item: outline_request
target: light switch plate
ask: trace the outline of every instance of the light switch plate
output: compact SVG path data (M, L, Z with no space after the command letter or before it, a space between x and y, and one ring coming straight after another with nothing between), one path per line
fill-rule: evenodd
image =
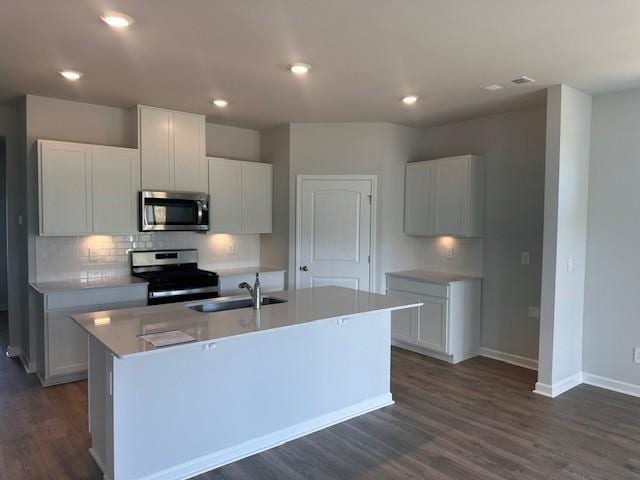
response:
M452 259L454 256L454 248L452 247L448 247L446 251L446 258L448 259Z
M634 363L640 364L640 347L635 347L634 350Z
M572 272L573 270L574 265L573 258L568 258L567 261L567 272Z
M526 251L522 252L521 253L521 264L524 265L529 265L530 263L530 252Z

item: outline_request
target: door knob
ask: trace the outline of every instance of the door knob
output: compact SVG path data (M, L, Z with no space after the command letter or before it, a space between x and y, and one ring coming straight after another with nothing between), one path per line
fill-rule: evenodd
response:
M308 271L308 267L309 266L306 265L302 266L299 268L301 272L302 271L306 271L304 272Z

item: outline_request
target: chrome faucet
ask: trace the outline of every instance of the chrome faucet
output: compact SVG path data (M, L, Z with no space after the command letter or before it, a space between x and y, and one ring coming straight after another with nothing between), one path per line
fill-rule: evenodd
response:
M253 309L260 310L262 303L262 297L261 286L259 278L259 273L256 273L256 278L253 288L247 282L243 282L238 285L239 288L244 289L246 288L249 292L252 298L253 304Z

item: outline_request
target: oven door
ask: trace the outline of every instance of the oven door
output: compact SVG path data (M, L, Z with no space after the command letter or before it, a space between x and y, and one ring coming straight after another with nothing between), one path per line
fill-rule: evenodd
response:
M175 192L144 191L140 192L140 231L209 231L209 196L203 193Z

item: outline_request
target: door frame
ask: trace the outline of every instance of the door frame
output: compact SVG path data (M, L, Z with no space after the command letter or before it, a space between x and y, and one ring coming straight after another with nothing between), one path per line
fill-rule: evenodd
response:
M370 287L369 292L377 292L376 275L377 257L376 253L377 215L377 189L378 175L297 175L296 194L296 216L295 239L295 257L294 261L295 277L295 281L294 288L298 288L300 280L299 273L301 250L300 242L301 238L302 193L302 185L305 180L362 180L371 182L370 239L370 261L369 265Z

